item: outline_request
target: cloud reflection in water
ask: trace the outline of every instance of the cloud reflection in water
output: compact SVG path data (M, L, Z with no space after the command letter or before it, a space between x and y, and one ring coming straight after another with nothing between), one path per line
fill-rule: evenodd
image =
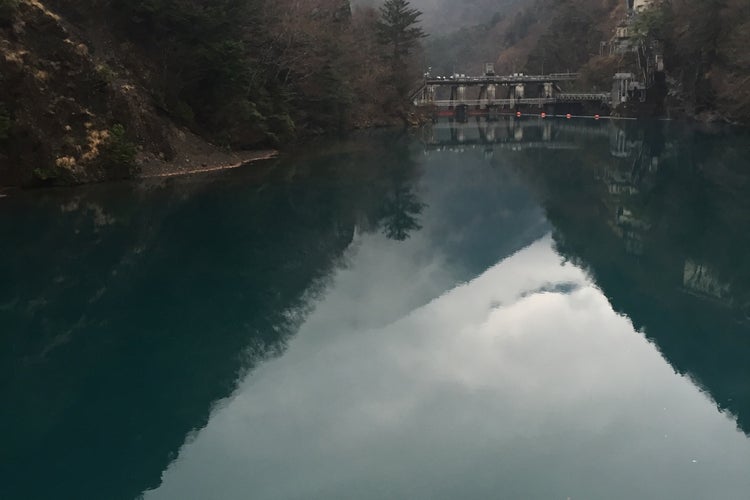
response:
M389 244L382 235L364 235L350 266L338 272L327 295L318 303L283 357L263 365L243 381L232 399L217 409L208 426L182 449L177 460L165 472L162 487L145 494L147 499L204 498L710 498L719 490L724 498L743 498L750 489L750 445L731 420L687 379L678 375L625 317L617 315L602 294L579 267L561 261L548 235L491 268L477 278L432 300L451 273L437 258L417 261L419 239L407 241L412 254L398 258L377 249ZM426 296L425 306L414 300Z

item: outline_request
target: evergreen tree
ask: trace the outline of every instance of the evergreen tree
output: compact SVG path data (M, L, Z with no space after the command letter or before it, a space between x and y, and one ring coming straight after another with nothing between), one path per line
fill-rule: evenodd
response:
M389 48L388 55L392 60L394 65L401 64L418 44L420 39L427 36L419 25L419 18L422 14L419 10L412 8L407 0L386 0L380 10L381 18L377 24L378 36L381 44Z
M380 18L376 24L376 31L379 44L384 48L383 55L390 63L390 73L387 83L393 87L393 93L389 98L392 106L397 106L405 101L414 82L414 75L412 71L417 65L411 64L409 58L419 46L419 40L427 36L418 24L422 14L419 10L412 8L407 0L386 0L380 9Z

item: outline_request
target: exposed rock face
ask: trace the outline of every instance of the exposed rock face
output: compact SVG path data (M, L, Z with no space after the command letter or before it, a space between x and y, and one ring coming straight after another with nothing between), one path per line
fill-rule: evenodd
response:
M632 8L636 11L640 11L645 10L652 7L656 2L657 4L656 0L634 0Z
M353 126L386 123L403 116L404 98L391 87L380 82L394 80L377 32L376 11L351 14L348 0L68 0L0 0L0 185L62 185L132 177L141 171L148 175L161 166L190 171L205 163L211 166L235 164L238 160L226 156L227 150L268 149L325 132L345 130Z
M86 43L82 34L38 0L21 0L0 24L0 123L0 185L71 184L129 177L137 172L140 159L152 156L168 159L174 152L165 135L169 123L157 114L145 96L145 92L129 78L127 72L95 57L90 42Z

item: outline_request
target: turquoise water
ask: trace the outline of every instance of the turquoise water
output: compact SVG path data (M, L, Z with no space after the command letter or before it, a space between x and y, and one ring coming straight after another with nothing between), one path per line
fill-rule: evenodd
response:
M338 141L322 141L276 161L212 175L143 183L14 193L0 201L3 257L0 261L0 389L1 393L0 499L378 499L385 498L622 499L750 499L750 159L750 134L737 129L704 129L676 124L522 119L461 124L439 123L418 133L373 132Z

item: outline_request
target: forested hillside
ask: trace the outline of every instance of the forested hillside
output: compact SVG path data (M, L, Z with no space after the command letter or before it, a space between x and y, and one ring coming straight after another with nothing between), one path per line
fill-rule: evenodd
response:
M617 71L631 71L636 63L633 54L609 55L609 51L602 52L600 44L613 38L616 26L626 19L628 10L626 0L527 0L499 12L485 21L450 34L432 37L427 44L428 63L439 74L449 74L454 71L472 74L479 72L483 62L495 61L497 71L503 73L522 71L529 73L565 71L580 71L583 77L577 84L581 89L611 89L612 77ZM665 0L654 2L654 7L638 15L635 21L635 38L657 41L663 48L667 85L669 94L665 107L658 108L676 117L684 116L702 119L750 123L750 23L750 4L745 0Z
M694 117L699 119L750 123L750 50L750 3L742 0L664 0L636 16L633 26L635 38L659 43L663 50L668 95L663 111L674 117ZM501 67L516 65L530 72L580 69L584 77L578 85L607 89L615 72L633 69L632 56L599 54L599 41L607 41L613 36L615 26L625 18L626 2L619 0L537 0L518 14L518 18L529 22L517 22L505 32L516 43L502 51L498 60Z
M235 150L283 146L313 134L408 120L408 97L426 66L433 66L433 74L478 73L484 62L495 61L498 73L581 71L580 88L608 90L615 72L632 70L635 58L601 51L627 13L626 0L479 0L458 3L441 0L414 0L414 6L428 10L423 16L405 0L373 1L323 0L0 0L0 184L66 184L135 176L145 165L210 161L213 155ZM636 37L659 42L663 48L669 97L659 113L750 123L750 5L744 0L663 0L636 20ZM423 53L420 47L422 17L432 32Z
M184 149L206 140L218 148L278 147L310 134L405 119L406 96L420 70L414 59L422 33L418 27L419 15L402 0L390 0L391 18L388 9L351 9L347 0L45 0L0 0L0 179L4 183L68 183L133 176L144 161L170 161ZM387 31L396 25L398 33Z
M428 40L427 49L429 62L438 72L447 74L454 70L460 72L473 74L480 70L483 62L495 62L497 71L501 73L520 71L535 72L574 69L582 65L598 50L600 41L610 37L610 32L616 24L616 17L625 13L624 0L527 0L518 2L496 2L503 7L484 17L484 21L472 26L467 26L447 35L437 35Z
M669 0L652 12L645 27L651 36L664 42L665 48L665 61L671 89L670 104L675 111L705 119L719 119L748 124L750 120L750 10L750 3L745 0Z

